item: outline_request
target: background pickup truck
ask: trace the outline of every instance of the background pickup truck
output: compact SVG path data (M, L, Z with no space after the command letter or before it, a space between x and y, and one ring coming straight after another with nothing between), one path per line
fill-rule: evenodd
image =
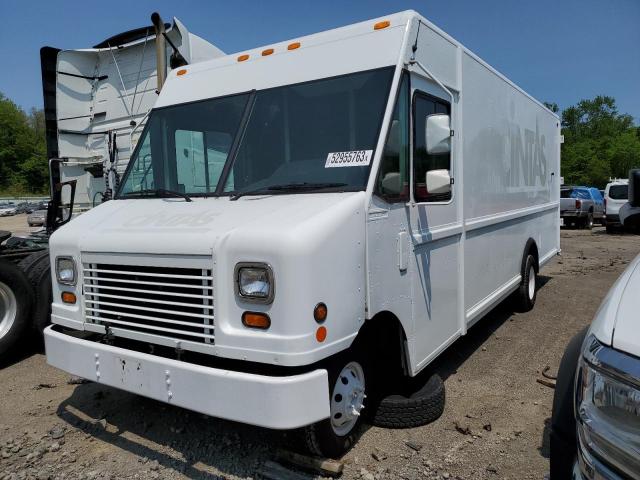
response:
M604 213L604 201L602 196L597 188L583 187L561 187L560 198L560 215L564 225L569 226L577 226L591 229L595 221L603 224L605 220Z

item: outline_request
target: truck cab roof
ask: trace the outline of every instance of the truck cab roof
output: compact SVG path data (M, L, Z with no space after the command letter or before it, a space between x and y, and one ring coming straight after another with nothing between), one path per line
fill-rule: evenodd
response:
M156 108L176 104L184 103L259 89L266 89L284 85L301 83L315 79L332 77L360 71L370 70L397 64L401 53L407 27L413 19L422 18L417 12L410 10L355 24L256 48L194 64L171 71L156 104Z

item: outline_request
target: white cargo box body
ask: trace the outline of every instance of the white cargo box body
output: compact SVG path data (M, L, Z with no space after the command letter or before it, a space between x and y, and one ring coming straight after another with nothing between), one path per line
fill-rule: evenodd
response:
M558 117L417 13L409 11L197 64L170 73L150 118L171 119L171 112L244 93L251 99L284 86L304 86L318 80L389 69L389 85L381 101L383 106L375 141L365 149L328 150L320 160L323 175L339 175L360 160L370 164L361 188L331 191L249 194L233 199L234 191L225 191L226 168L211 195L195 194L191 203L179 198L128 198L125 194L88 212L56 232L51 239L51 255L72 257L78 268L77 305L65 305L58 300L68 286L54 282L53 329L47 332L49 362L70 371L75 351L79 359L91 357L93 340L73 338L62 357L65 342L61 327L120 338L256 364L303 368L349 348L367 326L391 321L400 326L408 374L415 375L493 307L520 286L526 254L534 255L539 269L559 251L559 178L560 134ZM169 285L178 272L199 272L206 303L199 336L180 330L179 322L163 329L141 324L171 307L161 305L140 314L101 317L100 308L113 311L133 293L113 292L112 306L94 307L104 300L86 293L100 283L101 270L162 277ZM248 303L237 294L237 267L245 262L262 262L271 268L276 288L271 303ZM302 426L328 416L328 406L311 400L326 387L326 375L288 377L287 387L299 393L296 382L305 382L300 402L311 406L279 427ZM428 114L450 114L451 153L433 157L422 151ZM272 323L266 331L247 328L240 320L246 311L268 313ZM319 337L312 311L319 302L327 304L326 339ZM133 382L119 382L104 374L115 386L163 400L161 387L136 389ZM239 420L235 405L217 405L204 412ZM398 159L399 172L388 171L382 159L406 151L406 163ZM434 195L432 179L452 179L448 194ZM102 345L96 355L117 358L127 352L121 349ZM352 117L354 101L349 101L334 115L336 121ZM248 106L240 128L249 129L252 112ZM347 166L329 169L339 155ZM386 194L399 184L395 197ZM217 370L210 382L221 381Z

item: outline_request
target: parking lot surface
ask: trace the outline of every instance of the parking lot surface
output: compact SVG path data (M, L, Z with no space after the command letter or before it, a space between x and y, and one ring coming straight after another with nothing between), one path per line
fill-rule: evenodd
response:
M602 298L629 261L640 252L640 237L629 235L608 235L599 227L592 230L562 230L561 237L563 254L542 270L536 308L525 314L516 314L507 302L496 308L444 353L435 366L445 380L447 400L444 416L428 426L405 430L365 429L358 443L344 458L344 479L409 479L440 478L481 479L542 479L548 471L548 429L554 390L537 382L546 366L550 374L555 374L565 346L571 337L590 322ZM286 448L290 441L286 434L210 418L93 383L77 383L66 374L46 365L45 357L35 346L25 345L23 355L0 367L0 478L108 478L112 479L129 478L259 478L257 473L279 448ZM18 218L0 219L0 229L7 229L6 223Z
M35 232L44 228L40 226L36 227L30 227L27 222L27 214L13 215L15 216L0 217L0 230L3 230L13 232L14 235L18 236L27 235L30 233Z

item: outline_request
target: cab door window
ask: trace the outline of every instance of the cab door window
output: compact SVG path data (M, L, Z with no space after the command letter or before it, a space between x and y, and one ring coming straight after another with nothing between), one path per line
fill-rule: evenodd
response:
M426 175L428 171L446 169L451 176L451 157L450 153L432 155L427 153L425 143L425 129L427 116L437 113L450 114L449 104L444 101L423 93L417 92L414 96L413 112L414 118L413 172L414 176L414 197L416 202L445 202L451 199L451 192L443 194L435 194L428 192L426 185Z

